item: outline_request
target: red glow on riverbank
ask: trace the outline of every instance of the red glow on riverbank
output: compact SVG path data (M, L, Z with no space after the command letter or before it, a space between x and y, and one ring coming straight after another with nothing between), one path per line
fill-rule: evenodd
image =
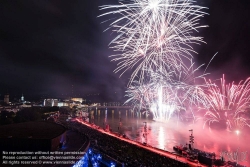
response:
M195 167L199 166L204 167L206 166L202 165L199 165L196 163L188 161L185 157L177 156L174 154L170 153L170 152L155 148L149 145L143 145L142 143L128 139L128 138L121 137L118 135L111 132L106 131L101 128L100 127L93 124L90 124L86 122L82 121L79 119L74 119L78 122L84 125L96 130L100 132L116 138L123 141L128 142L135 145L148 150L156 153L167 157L172 159L176 159L181 162L188 163L190 166Z

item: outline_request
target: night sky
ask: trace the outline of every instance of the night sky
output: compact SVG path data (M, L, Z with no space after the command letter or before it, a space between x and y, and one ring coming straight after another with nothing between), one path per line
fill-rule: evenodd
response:
M7 92L13 97L20 98L22 92L25 97L48 97L71 96L83 97L89 94L99 94L99 99L106 101L117 101L122 100L128 80L129 74L126 74L119 79L119 74L112 73L116 66L108 56L114 53L108 46L109 43L115 35L110 32L103 32L107 27L108 24L100 24L107 18L97 18L103 12L99 10L99 6L106 4L117 4L118 0L35 0L0 0L0 76L1 80L0 85L0 98L3 98L3 94ZM228 81L238 81L246 79L250 74L250 2L249 0L199 0L200 5L210 8L204 11L210 13L201 20L202 24L206 24L210 27L201 29L199 35L204 37L207 44L202 44L194 48L200 54L194 55L197 65L206 64L200 71L204 71L206 66L217 51L218 53L209 66L207 72L210 73L209 78L216 79L225 74Z

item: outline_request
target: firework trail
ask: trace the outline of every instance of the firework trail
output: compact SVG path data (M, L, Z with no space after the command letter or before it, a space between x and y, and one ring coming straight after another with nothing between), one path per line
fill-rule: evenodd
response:
M166 121L170 119L174 114L178 116L178 119L180 113L188 110L192 112L193 119L196 119L191 109L200 105L207 105L204 92L202 88L207 86L205 85L199 85L192 83L194 82L193 77L189 77L194 74L190 72L185 75L181 74L175 80L171 80L170 81L171 77L160 72L154 72L153 70L149 70L147 76L150 76L149 81L143 85L142 85L137 82L133 82L126 92L128 99L125 103L131 102L133 106L139 110L143 109L151 111L155 120Z
M130 82L131 84L135 78L139 78L139 83L144 83L145 69L151 68L155 70L160 69L166 73L172 72L173 69L180 71L184 70L187 68L183 60L185 59L190 62L192 61L192 53L195 52L191 45L203 42L202 37L196 37L194 31L198 31L198 29L206 26L201 26L198 22L200 17L203 17L206 13L202 12L203 7L193 4L196 2L192 0L132 0L127 3L121 0L119 5L107 5L101 6L101 10L109 9L110 11L99 16L103 16L113 14L119 14L121 17L115 20L111 23L109 28L112 28L118 35L111 42L111 46L117 53L116 55L112 55L113 61L118 61L118 66L115 72L121 72L121 75L128 70L132 70Z
M113 61L116 61L118 67L114 70L121 73L121 75L127 71L132 71L131 77L128 86L127 94L128 98L127 102L131 102L137 109L150 109L153 113L154 119L169 120L174 113L182 110L186 110L187 106L197 105L204 102L203 96L203 91L200 85L195 84L195 72L192 53L196 53L191 45L203 43L202 37L196 36L198 29L205 26L199 24L199 19L207 13L202 11L204 7L196 5L194 0L132 0L130 1L120 1L120 5L107 5L101 6L101 10L110 10L99 16L104 16L114 14L120 15L121 17L112 21L108 29L112 29L117 35L110 43L111 47L117 54L111 56Z
M117 19L115 17L108 28L118 35L110 42L110 46L117 54L110 56L113 61L117 62L117 67L114 72L124 74L127 70L132 73L128 86L127 95L128 99L126 103L131 102L135 108L151 110L156 120L169 120L173 114L185 111L190 110L195 119L192 108L197 107L206 110L204 126L216 122L225 122L228 129L236 128L241 128L245 126L250 126L245 114L250 105L250 78L235 85L234 83L226 85L224 77L221 80L221 88L210 81L205 80L205 84L198 85L194 80L204 77L204 75L196 77L195 73L199 68L194 68L193 58L192 54L196 53L192 45L204 42L202 37L197 36L198 29L205 26L199 24L199 19L207 13L202 11L204 7L196 5L194 0L121 0L119 5L105 5L100 7L100 10L109 10L100 16L102 17L113 14L121 16Z
M205 120L204 127L207 123L210 126L212 123L217 122L225 125L229 131L233 129L237 129L244 128L244 126L246 126L250 127L250 120L247 118L246 113L247 111L250 107L250 78L248 78L244 81L240 81L238 85L234 83L234 82L230 84L226 84L224 76L221 79L221 87L219 87L211 82L212 81L207 81L208 89L207 96L208 108L206 108L207 112L205 114Z

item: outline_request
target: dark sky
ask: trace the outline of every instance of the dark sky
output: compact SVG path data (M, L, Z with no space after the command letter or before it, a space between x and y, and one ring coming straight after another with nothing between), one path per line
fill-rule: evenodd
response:
M95 94L100 93L99 97L108 101L115 101L123 98L128 76L126 75L119 78L119 74L113 74L116 64L110 61L109 55L113 53L108 47L109 43L114 36L109 32L102 32L107 28L107 24L100 24L107 18L97 18L102 12L98 10L98 6L106 4L117 4L117 0L35 0L0 0L0 7L0 92L2 95L8 91L12 97L20 97L22 92L26 96L44 95L53 97L63 95L72 95L72 84L74 96L84 96L88 94ZM207 72L211 73L210 78L220 78L224 72L228 80L233 80L238 81L250 76L250 19L250 5L249 0L199 0L200 4L209 8L206 12L210 13L200 21L205 24L209 25L209 28L202 29L199 34L207 43L195 47L199 55L194 55L196 58L196 64L207 64L216 52L219 52L208 68ZM205 70L205 66L200 70Z

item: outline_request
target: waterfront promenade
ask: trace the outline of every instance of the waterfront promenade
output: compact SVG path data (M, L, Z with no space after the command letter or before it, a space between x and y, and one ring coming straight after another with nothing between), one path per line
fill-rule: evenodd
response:
M101 146L99 149L101 148L104 152L107 151L113 150L109 145L116 147L119 150L114 150L114 154L110 154L115 158L119 159L121 161L119 162L124 162L126 167L126 162L128 163L127 166L130 166L134 164L141 164L144 166L156 166L151 164L158 164L158 166L173 166L173 165L177 167L185 166L189 166L194 167L201 166L203 167L205 165L196 164L198 163L189 161L184 157L179 156L166 151L155 148L148 145L144 145L140 143L118 135L118 134L113 133L106 131L99 127L89 123L81 121L80 119L74 119L77 123L82 125L83 126L78 129L86 133L87 136L90 130L88 129L91 129L95 131L95 133L99 133L103 134L101 138L96 135L91 139L91 136L90 139L91 140L93 140ZM112 141L118 141L118 140L122 142L118 142L119 144L115 146L115 142L112 143ZM103 138L109 140L109 142L105 142L101 139ZM134 147L135 149L131 151L128 147ZM132 155L130 157L128 153L129 151ZM126 158L127 154L130 158ZM152 156L152 157L146 155L148 154ZM135 156L133 158L133 155L137 155ZM145 153L146 151L148 153L146 154ZM143 155L138 155L138 154L142 154ZM129 161L131 162L133 163L129 163ZM154 157L156 158L151 159Z

